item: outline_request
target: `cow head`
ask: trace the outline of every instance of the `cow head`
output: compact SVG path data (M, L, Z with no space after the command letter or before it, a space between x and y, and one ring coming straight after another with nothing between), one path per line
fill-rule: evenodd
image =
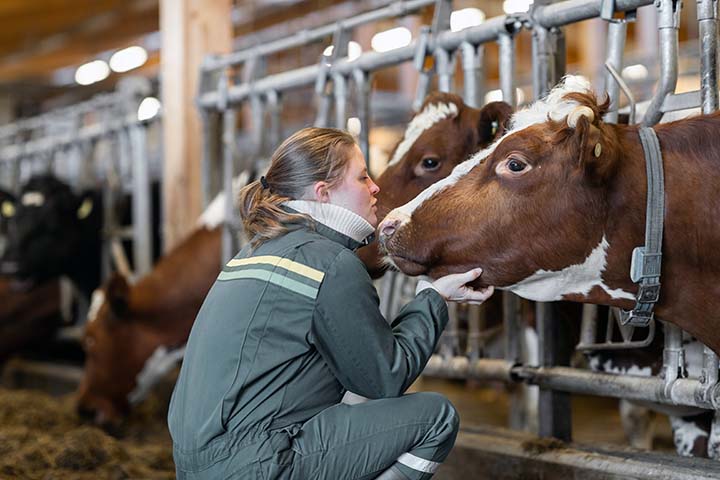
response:
M594 288L604 289L611 296L617 293L609 291L602 278L608 245L604 233L607 217L610 181L617 170L620 151L617 130L600 122L608 104L598 105L587 81L578 77L569 77L545 98L513 116L510 130L491 146L457 167L450 176L427 189L409 203L391 212L379 226L380 239L391 261L407 274L428 274L435 277L480 266L485 270L476 286L489 284L507 288L530 300L547 301L571 298L575 294L586 294ZM618 292L624 298L635 298L627 292Z
M2 264L2 273L12 274L21 278L42 281L68 272L68 268L79 263L91 253L87 248L88 238L97 243L101 226L101 213L97 194L91 193L75 194L68 185L51 175L42 175L31 179L22 188L13 216L10 220L7 249Z
M155 332L142 321L144 315L136 308L131 289L125 277L115 273L104 286L94 292L83 339L83 345L86 355L84 374L78 390L77 407L80 415L91 419L100 426L117 426L121 418L129 412L130 406L128 396L135 386L135 378L157 345L155 341L161 332Z
M503 102L491 102L478 110L466 105L458 95L435 91L426 98L418 114L411 120L401 141L395 148L387 168L376 182L380 188L377 206L377 218L382 218L391 210L409 201L426 188L449 175L453 168L473 153L486 147L505 132L505 125L512 112L511 107ZM376 242L359 250L358 254L365 264L373 277L380 277L386 268Z

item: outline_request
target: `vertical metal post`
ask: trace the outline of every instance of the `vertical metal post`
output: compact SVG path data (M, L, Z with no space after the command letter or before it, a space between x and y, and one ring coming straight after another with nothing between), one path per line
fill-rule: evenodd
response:
M499 76L500 84L503 100L514 108L517 106L517 101L514 82L515 62L514 37L508 33L499 34L498 40L499 48Z
M699 25L700 48L701 64L701 98L702 110L704 114L712 113L718 109L718 89L717 66L717 0L697 0L697 17Z
M658 23L660 47L660 77L658 87L648 107L642 122L643 126L651 126L659 122L663 115L662 106L668 95L674 93L677 82L678 72L678 36L681 2L674 0L658 0L656 4L658 11Z
M133 247L134 269L135 275L139 277L144 275L152 269L152 236L150 228L152 224L150 202L151 197L146 135L146 130L142 124L131 126L128 132L132 154L132 186L133 192L132 201L133 223Z
M333 90L335 101L335 124L336 128L345 130L347 127L347 79L341 74L333 74Z
M677 379L684 376L684 351L682 343L682 330L677 326L667 322L663 322L664 338L663 363L663 372L665 383L665 389L664 394L669 398L673 382Z
M533 26L532 38L533 70L533 95L535 99L539 99L545 96L551 90L551 73L554 69L554 58L551 52L549 30L539 25Z
M236 111L233 109L229 109L222 112L223 130L222 142L223 148L223 190L225 194L225 221L223 229L222 242L222 262L223 264L230 260L234 255L237 247L235 239L236 237L236 228L233 187L235 148L235 137ZM257 128L261 128L258 124Z
M202 146L201 169L201 183L203 207L207 207L212 199L212 165L216 162L213 162L213 149L216 139L213 134L211 125L212 123L210 112L203 108L199 108L199 112L201 121L202 133Z
M569 393L556 391L540 388L539 401L539 436L544 437L551 436L566 441L571 441L571 422L572 418L571 397ZM559 330L557 321L554 316L552 303L538 302L536 306L536 315L539 338L540 362L541 367L561 364L563 359L558 358L558 347L557 343Z
M361 150L365 158L367 164L369 167L369 141L370 119L370 84L368 72L356 68L353 72L353 77L356 88L356 102L357 100L356 112L361 124L360 138L359 141Z
M463 98L466 104L474 108L479 108L483 105L484 83L483 70L484 46L480 45L476 46L468 42L461 43L462 62L464 82L463 83L464 89Z
M607 50L607 60L618 72L622 71L622 60L627 30L627 25L625 21L621 20L608 20L608 27ZM611 103L608 112L605 116L604 121L611 123L617 123L618 119L618 115L620 91L620 87L613 77L611 73L607 72L605 76L605 86Z
M452 88L454 64L454 55L443 49L436 49L435 54L435 58L437 62L438 86L439 91L444 92L452 92Z
M597 322L598 312L597 305L589 304L583 304L580 338L579 345L591 345L597 342Z
M266 93L266 103L269 116L268 154L269 157L280 144L282 140L281 121L281 112L282 110L280 96L277 91L271 90Z

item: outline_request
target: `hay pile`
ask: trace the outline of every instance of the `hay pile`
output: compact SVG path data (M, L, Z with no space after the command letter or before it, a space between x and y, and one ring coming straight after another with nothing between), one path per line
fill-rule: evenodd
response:
M155 398L149 398L136 410L121 430L119 438L114 438L97 428L83 423L75 413L72 397L53 398L43 393L32 391L9 390L0 388L0 479L38 479L42 480L123 479L175 479L170 439L165 422L165 404Z

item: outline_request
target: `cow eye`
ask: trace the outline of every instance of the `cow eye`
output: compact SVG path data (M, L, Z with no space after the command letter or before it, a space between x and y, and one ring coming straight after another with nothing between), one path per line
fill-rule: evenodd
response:
M498 163L495 170L498 175L510 178L519 177L517 176L523 175L532 169L532 165L522 156L517 154L510 155L502 161Z
M438 169L440 165L440 161L438 158L434 157L424 157L421 162L422 168L426 171L434 171Z
M519 172L526 168L527 165L524 163L515 159L511 159L508 163L508 169L513 172Z

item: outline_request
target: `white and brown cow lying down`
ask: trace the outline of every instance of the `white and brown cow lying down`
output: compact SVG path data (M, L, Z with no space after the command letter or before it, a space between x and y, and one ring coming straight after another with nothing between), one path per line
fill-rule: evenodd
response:
M216 228L223 219L223 200L217 197L203 215L200 228L183 243L167 255L149 275L133 286L117 275L96 294L85 336L85 348L87 355L84 378L78 392L78 410L100 423L116 422L130 409L128 394L136 388L136 377L158 347L176 347L184 344L201 302L215 279L220 266L220 229ZM383 214L413 197L434 182L448 175L452 168L474 152L487 146L504 131L504 125L511 113L510 107L502 102L493 102L479 110L466 106L458 96L447 93L433 93L426 99L420 112L410 124L403 140L395 150L391 165L377 181L382 186L378 206ZM373 245L361 255L370 272L378 276L382 274L381 258ZM179 304L173 298L182 300Z
M637 287L629 279L631 249L644 243L646 179L644 159L637 132L638 127L606 124L599 120L606 106L598 105L585 80L570 76L546 98L514 116L510 131L493 145L456 168L450 176L391 213L380 225L380 237L392 261L407 273L437 276L479 265L485 269L479 284L493 284L537 301L571 300L632 308ZM713 327L717 320L719 254L714 248L720 236L720 228L715 221L720 203L714 187L720 165L720 115L711 115L655 126L664 157L666 188L666 207L662 288L657 315L676 323L718 352L720 345L720 330ZM565 118L579 106L589 107L593 117L582 116L572 128ZM599 156L593 155L599 143Z

